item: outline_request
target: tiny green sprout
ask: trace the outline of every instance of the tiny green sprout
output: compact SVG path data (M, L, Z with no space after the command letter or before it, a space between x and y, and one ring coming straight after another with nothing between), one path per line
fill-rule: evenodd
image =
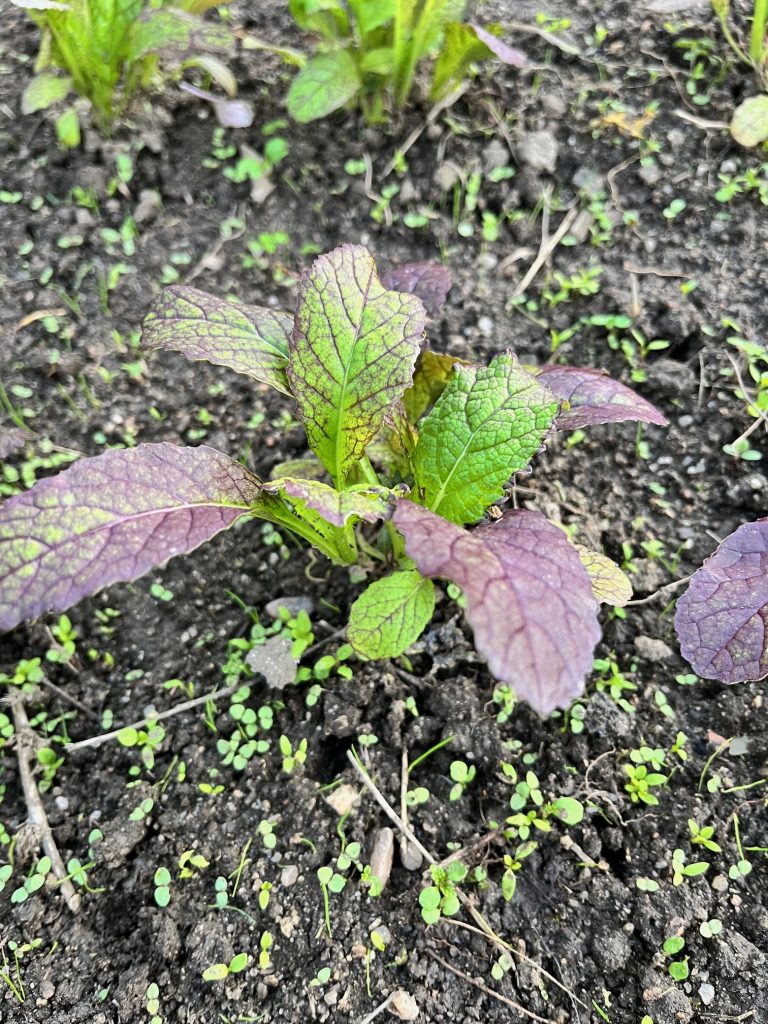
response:
M336 894L340 893L344 888L346 884L346 879L341 875L335 872L331 866L326 865L319 867L316 874L323 894L326 927L329 937L332 933L330 919L330 914L329 893L332 892Z
M714 830L714 826L699 826L694 819L688 819L688 825L691 837L692 844L702 846L708 850L716 853L721 852L721 846L713 840Z
M368 733L358 735L358 743L363 747L371 747L379 743L378 738L375 734Z
M659 711L666 717L673 718L675 713L668 701L666 696L661 689L655 691L654 696L654 701Z
M696 877L705 873L711 865L707 862L694 862L688 863L684 853L681 849L675 849L672 857L673 879L673 886L679 886L687 878Z
M513 854L504 855L503 861L505 869L501 882L502 895L507 902L511 901L515 895L517 882L517 875L523 868L523 860L534 852L538 845L535 841L528 841L519 845Z
M246 967L248 963L248 953L242 952L235 955L228 963L216 963L211 965L203 971L202 976L203 980L211 982L224 980L231 974L241 973Z
M306 762L307 746L307 739L303 738L294 750L290 741L285 735L281 735L279 739L279 749L282 756L282 770L287 774L292 774L297 765L302 765Z
M493 695L493 702L498 705L500 709L496 716L497 723L502 724L509 720L513 713L517 704L517 697L513 689L507 684L500 684L494 688Z
M155 981L148 985L146 992L146 1006L147 1012L150 1016L150 1020L149 1024L164 1024L160 1014L160 1001L159 996L160 994L159 987Z
M155 871L154 878L154 897L155 901L159 907L164 908L169 905L171 898L170 886L171 882L171 875L167 868L161 866Z
M715 937L721 933L723 928L722 923L719 919L713 918L701 923L699 930L702 937L709 939Z
M405 708L413 717L417 718L419 717L419 713L415 698L411 694L405 698Z
M185 879L195 877L199 872L204 870L208 867L210 862L201 854L196 853L192 850L186 850L181 855L178 862L179 870L179 879Z
M630 764L625 764L623 768L628 777L628 781L623 788L629 793L632 802L641 801L652 806L658 805L658 798L650 791L651 787L664 786L668 780L667 776L660 773L649 772L647 767L643 764L637 766Z
M154 800L151 798L145 798L141 803L134 808L129 815L129 821L143 821L151 815L154 807Z
M457 801L462 797L466 789L476 776L476 769L475 765L469 766L464 762L460 760L453 760L450 766L450 776L454 783L450 791L449 796L449 801Z
M513 959L505 953L500 956L498 960L493 963L491 969L491 975L494 980L501 981L511 968L513 964Z
M272 964L270 954L270 950L273 944L273 936L268 930L262 933L259 944L260 951L258 963L261 970L267 970L271 968Z
M669 956L673 956L682 950L685 944L683 937L679 936L671 936L664 941L663 948L664 952Z
M434 884L422 890L419 895L419 903L423 920L429 925L438 922L441 916L454 916L460 910L460 902L455 888L467 877L467 867L457 859L444 868L434 865L429 869Z
M408 790L406 794L406 805L409 807L414 807L427 802L430 798L430 792L424 787L415 787L415 788Z
M226 877L219 875L216 879L214 884L215 892L215 906L219 909L223 909L228 906L229 902L228 885Z
M650 893L659 891L659 883L653 879L645 877L638 877L635 882L637 888L641 891Z
M673 980L678 981L685 981L689 976L689 958L687 955L682 961L673 961L669 964L668 969L669 973Z
M332 972L330 967L324 966L318 970L317 974L309 983L310 987L321 987L327 984L331 977Z
M14 890L11 896L11 903L16 904L23 903L35 892L42 888L51 869L52 865L51 860L47 855L38 860L32 868L21 886Z
M262 842L265 849L272 850L276 847L277 842L277 838L274 831L275 821L264 819L260 821L257 829L258 833L262 838Z
M258 899L259 906L262 911L266 910L269 904L271 892L273 887L272 883L266 881L262 881L259 888Z
M684 200L677 198L672 200L668 206L663 210L663 214L666 219L671 220L675 219L686 208L687 204Z

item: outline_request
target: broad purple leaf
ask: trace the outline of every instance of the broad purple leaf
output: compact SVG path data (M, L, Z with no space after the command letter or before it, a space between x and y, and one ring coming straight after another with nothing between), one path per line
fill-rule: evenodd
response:
M418 297L384 289L379 279L374 262L365 247L344 245L317 259L301 278L287 374L311 447L328 469L336 485L341 487L352 468L361 460L369 443L378 434L391 407L400 400L411 381L424 330L424 308Z
M428 315L432 317L439 315L452 284L452 276L450 270L434 260L404 264L391 269L382 274L381 281L383 286L389 290L413 294L420 298Z
M551 365L544 365L537 370L542 382L555 397L569 401L571 408L560 412L555 422L555 428L573 430L587 426L632 420L665 426L669 422L654 406L629 388L610 377L605 371L598 369Z
M678 601L675 622L682 653L699 676L728 683L761 679L768 674L768 517L741 526L725 540L694 574L686 591Z
M4 459L14 452L22 448L30 440L32 435L23 429L16 427L0 430L0 459Z
M525 68L528 64L527 54L506 44L499 38L480 26L472 24L471 27L480 41L485 44L492 53L507 65L519 68Z
M144 321L142 332L142 346L149 350L159 349L177 351L192 360L205 360L250 376L286 394L290 394L285 370L293 318L288 314L256 306L236 304L191 287L176 285L164 289L153 304Z
M592 593L589 575L566 535L537 512L522 510L508 511L500 520L468 532L408 500L400 500L392 521L405 538L406 550L424 576L448 578L462 588L466 601L466 616L474 631L476 649L484 656L495 676L513 686L517 693L542 715L565 705L583 691L585 675L591 670L593 649L600 637L597 602Z
M44 479L27 492L9 499L0 510L0 629L7 629L46 610L61 611L111 583L133 580L177 554L189 552L258 507L263 487L258 477L226 455L209 447L185 448L163 443L112 451L80 461L57 476Z

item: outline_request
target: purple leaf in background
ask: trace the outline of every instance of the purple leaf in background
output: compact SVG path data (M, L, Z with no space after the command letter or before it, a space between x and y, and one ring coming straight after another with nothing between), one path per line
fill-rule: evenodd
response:
M479 40L487 46L490 51L504 63L513 67L522 68L528 66L528 59L525 53L506 44L499 38L480 26L473 24L471 26Z
M192 360L205 360L255 378L286 394L290 394L285 369L287 362L288 342L293 326L293 318L288 314L260 307L230 302L191 287L176 285L164 289L154 302L144 321L142 332L142 346L149 350L159 349L177 351Z
M678 601L675 622L682 653L699 676L728 683L761 679L768 674L768 517L741 526L725 540L694 574L686 591Z
M189 552L257 507L263 488L258 477L226 455L209 447L185 448L163 443L112 451L80 461L57 476L46 478L26 493L10 498L0 509L0 629L7 629L46 610L61 611L111 583L132 580L177 554Z
M254 121L255 115L253 104L248 101L233 99L223 99L212 92L186 82L180 82L180 88L190 94L211 104L219 124L224 127L233 127L237 128L250 127Z
M21 428L10 428L8 429L0 430L0 459L4 459L14 452L22 448L30 440L32 435Z
M428 315L432 317L439 315L452 284L452 276L450 270L434 260L404 264L382 273L381 282L384 288L391 291L410 293L420 298Z
M591 668L593 650L600 637L597 606L586 569L565 534L537 512L522 510L508 511L500 520L468 532L408 500L400 500L392 521L405 538L406 550L424 576L448 578L462 588L466 601L466 617L474 631L476 649L486 658L493 674L510 685L542 715L564 706L583 691L584 678Z
M663 426L669 422L654 406L627 387L611 378L603 370L568 366L546 365L537 368L538 375L542 378L542 382L555 397L570 402L571 409L560 412L555 421L555 428L573 430L587 426L631 420L651 423Z

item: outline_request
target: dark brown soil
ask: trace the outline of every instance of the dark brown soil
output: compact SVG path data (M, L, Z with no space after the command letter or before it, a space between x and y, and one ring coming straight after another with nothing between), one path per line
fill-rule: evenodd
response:
M248 705L275 704L269 749L236 772L216 746L234 732L228 699L169 718L152 768L116 741L67 753L43 799L62 856L93 864L77 916L50 883L20 904L9 900L37 859L22 838L0 853L15 869L0 898L7 974L24 996L3 985L0 1020L54 1024L130 1022L362 1021L397 988L413 995L425 1023L522 1020L514 1002L549 1022L768 1021L766 684L679 683L689 669L676 652L672 591L606 619L599 651L636 688L612 695L597 671L583 700L583 732L561 713L543 722L522 704L500 721L494 681L474 653L459 610L443 591L434 622L403 666L354 664L352 680L331 676L317 703L307 706L308 683L276 695L255 675ZM538 64L534 72L489 71L417 138L402 169L384 177L386 165L429 109L418 103L387 128L368 128L354 112L308 128L284 124L290 154L273 173L275 190L260 204L210 161L215 129L208 111L172 88L110 142L63 155L46 120L19 115L19 96L31 72L37 36L20 12L5 14L0 33L0 136L3 189L23 197L0 205L0 381L36 438L5 467L5 494L44 440L92 456L108 445L164 440L208 444L245 459L259 474L304 452L303 436L283 399L227 372L170 355L144 360L130 340L169 271L212 292L291 309L297 273L318 253L348 241L367 245L381 264L442 257L456 281L442 316L429 327L430 347L477 359L511 346L523 359L600 366L634 386L669 417L670 428L597 427L576 444L559 437L537 461L518 499L576 530L576 538L630 565L636 599L688 574L737 525L767 512L765 462L737 459L722 452L751 423L732 373L733 334L765 343L768 267L766 210L756 190L718 202L719 177L766 165L705 122L726 122L736 101L757 88L746 69L726 68L705 107L690 102L682 38L712 39L722 59L727 50L701 4L665 23L615 0L600 4L550 4L549 13L570 16L575 57L533 35L514 36ZM334 652L357 586L284 538L285 548L251 524L129 586L114 587L72 610L77 652L69 665L46 664L47 676L66 696L42 689L27 714L60 717L72 742L97 734L106 709L117 727L187 699L161 684L181 678L200 696L222 686L230 641L250 635L246 604L268 625L264 605L275 597L303 595L313 599L317 655ZM513 949L513 966L497 981L490 974L500 952L484 937L448 921L427 928L419 914L423 875L396 864L382 897L371 899L353 867L343 892L330 895L330 937L316 869L336 862L343 842L360 841L366 863L385 815L365 791L344 819L327 803L336 782L361 788L345 753L369 734L379 741L362 749L377 786L399 808L402 750L412 759L452 735L413 775L431 798L409 812L414 832L439 860L466 846L465 863L486 875L464 887L487 922ZM516 848L493 829L508 816L512 786L501 762L537 776L545 800L574 795L586 808L581 824L538 832L510 903L501 896L502 859ZM222 142L263 146L262 126L282 117L289 71L259 52L241 55L241 93L258 104L255 126ZM670 343L630 362L603 328L587 324L553 353L550 334L596 314L631 316L642 338ZM669 778L654 807L630 801L625 766L643 745L664 750ZM538 250L547 201L551 234L573 203L590 210L527 289L528 307L511 299ZM14 746L0 740L1 818L13 838L26 820ZM0 672L49 649L52 616L0 639ZM286 16L234 6L234 20L273 40L303 45ZM543 292L589 265L602 267L597 292L550 305ZM160 203L139 225L133 254L110 236L135 214L144 190L155 190ZM495 1L480 6L482 20L534 22L536 6ZM247 241L280 230L290 239L260 266L249 265ZM450 801L450 763L458 758L476 766L477 775L459 801ZM204 969L247 951L249 967L225 981L203 981ZM278 737L307 742L306 763L287 775L278 748ZM216 908L216 877L232 875L245 861L238 888L227 909ZM558 152L550 173L531 164L531 134ZM709 869L673 884L673 850ZM192 878L179 879L179 858L191 849L210 862ZM718 852L692 843L688 820L713 827ZM170 905L157 906L154 877L161 866L172 873ZM132 154L133 176L112 190L117 153ZM477 209L467 210L461 183L481 173ZM400 186L379 223L370 215L388 184ZM653 104L654 115L638 140L626 125ZM483 213L499 218L497 241L482 239ZM273 935L269 966L257 965L263 932ZM668 964L688 956L689 978L674 981ZM370 186L344 164L370 159ZM672 958L662 947L670 936L684 936L685 948ZM16 967L10 944L37 941ZM273 821L277 844L268 850L258 829ZM734 875L740 839L751 873ZM130 816L145 798L155 803L143 821ZM150 985L158 986L159 1010L147 1008ZM273 885L266 910L258 905L264 882ZM751 448L765 451L765 432L756 431ZM424 226L408 227L406 214L425 215ZM388 940L373 956L374 928ZM671 750L685 733L684 760ZM515 175L492 180L502 164ZM126 270L107 288L115 264ZM596 47L595 24L608 31Z

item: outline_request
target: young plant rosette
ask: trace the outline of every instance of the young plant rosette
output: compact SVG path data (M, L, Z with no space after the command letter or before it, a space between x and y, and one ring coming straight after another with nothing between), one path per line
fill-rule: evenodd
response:
M622 604L632 595L627 579L609 559L571 544L565 532L535 510L501 509L512 477L526 468L551 431L625 420L666 423L654 406L599 371L558 366L524 368L510 351L495 356L487 366L471 365L423 348L426 315L438 313L450 285L450 274L437 264L408 264L379 277L368 250L347 244L317 259L300 281L295 315L223 300L190 287L174 286L161 293L144 322L143 347L170 350L227 367L273 387L293 399L316 459L291 465L291 474L264 481L239 462L213 448L150 444L89 457L6 502L0 512L0 629L47 611L60 611L109 584L132 580L176 555L186 553L243 518L262 518L295 533L340 566L360 563L383 572L351 606L348 641L364 659L394 658L409 649L429 623L435 606L434 577L460 586L477 647L494 673L542 714L566 705L581 692L599 636L599 602Z

